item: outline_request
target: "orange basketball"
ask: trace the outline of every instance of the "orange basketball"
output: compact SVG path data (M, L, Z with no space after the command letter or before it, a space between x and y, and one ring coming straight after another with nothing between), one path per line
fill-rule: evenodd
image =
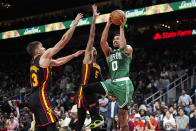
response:
M124 16L125 17L126 17L125 13L121 10L114 10L111 14L111 20L113 24L117 25L121 25L121 22L119 21L122 21Z

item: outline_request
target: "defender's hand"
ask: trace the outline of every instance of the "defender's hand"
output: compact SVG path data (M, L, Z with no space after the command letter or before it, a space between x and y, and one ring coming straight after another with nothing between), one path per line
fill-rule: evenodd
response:
M85 52L85 50L80 50L73 54L74 55L74 57L78 57L79 56Z
M77 25L78 24L80 19L83 18L83 14L82 13L78 13L75 19L74 25Z
M92 6L93 12L93 16L99 16L100 14L101 13L97 13L97 5L93 4Z

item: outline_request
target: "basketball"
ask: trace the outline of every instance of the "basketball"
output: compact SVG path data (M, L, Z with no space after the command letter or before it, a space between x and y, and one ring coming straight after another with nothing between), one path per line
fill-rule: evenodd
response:
M117 25L121 25L121 21L123 20L123 17L126 17L125 13L121 10L114 10L111 14L111 20L113 24Z

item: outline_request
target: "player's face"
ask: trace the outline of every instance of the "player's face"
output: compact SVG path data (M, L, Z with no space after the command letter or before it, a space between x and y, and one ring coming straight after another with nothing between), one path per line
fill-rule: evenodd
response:
M43 46L42 44L39 44L37 48L38 49L38 53L41 54L43 54L46 50Z
M120 40L120 36L115 36L113 40L113 45L115 49L119 48Z

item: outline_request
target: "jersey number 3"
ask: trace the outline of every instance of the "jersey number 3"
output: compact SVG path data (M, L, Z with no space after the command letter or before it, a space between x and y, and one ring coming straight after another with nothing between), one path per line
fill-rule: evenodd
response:
M112 64L112 70L114 71L118 70L118 66L117 61L113 61Z
M32 74L32 78L33 82L32 80L32 86L34 87L38 86L38 78L36 74L34 73Z

